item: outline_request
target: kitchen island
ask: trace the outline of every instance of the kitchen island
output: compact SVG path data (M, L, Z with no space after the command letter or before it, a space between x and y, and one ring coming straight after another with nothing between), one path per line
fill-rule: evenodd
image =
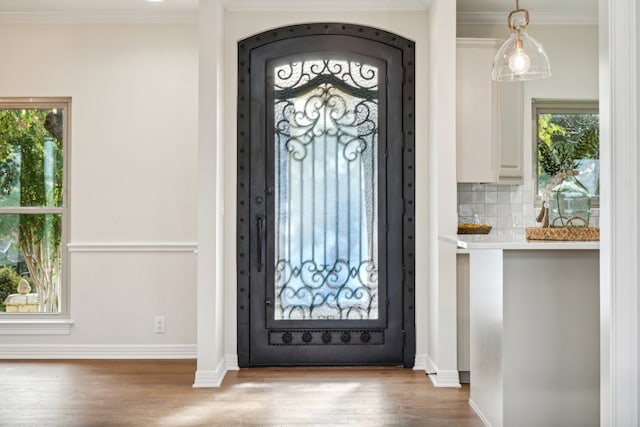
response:
M469 255L470 319L470 404L487 426L599 426L599 242L525 241L524 236L508 232L503 234L440 236L440 240L458 246L458 252Z

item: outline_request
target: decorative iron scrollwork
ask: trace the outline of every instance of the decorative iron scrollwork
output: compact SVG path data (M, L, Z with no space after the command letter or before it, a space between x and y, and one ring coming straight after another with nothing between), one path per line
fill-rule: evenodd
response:
M286 332L282 334L282 342L286 344L290 344L292 342L293 338L291 334L292 333Z
M276 319L378 319L377 174L378 97L379 71L377 66L354 61L322 58L322 53L317 59L296 60L273 68L276 175L276 252L275 267Z
M281 311L280 318L287 319L297 318L304 319L320 318L313 312L319 308L323 309L321 319L369 319L372 308L377 306L377 291L378 271L372 260L363 261L357 267L350 267L346 260L339 260L331 265L319 265L311 260L303 262L301 268L292 266L288 260L279 260L276 266L275 273L276 283L278 287L278 307Z

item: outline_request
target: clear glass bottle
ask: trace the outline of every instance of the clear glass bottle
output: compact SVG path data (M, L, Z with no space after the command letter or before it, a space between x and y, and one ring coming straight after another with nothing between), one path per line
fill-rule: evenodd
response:
M591 199L588 191L574 175L569 175L559 184L552 189L549 195L548 201L549 215L549 225L552 227L588 227L589 223L590 207L590 203Z

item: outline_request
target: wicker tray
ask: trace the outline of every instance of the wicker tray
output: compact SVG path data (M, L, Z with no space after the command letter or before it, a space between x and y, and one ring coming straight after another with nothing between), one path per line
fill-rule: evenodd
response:
M599 227L553 227L549 228L537 227L526 227L526 240L545 240L568 241L600 241L600 234Z
M487 225L480 225L482 226L474 227L470 227L458 226L457 230L457 234L487 234L491 231L492 227Z

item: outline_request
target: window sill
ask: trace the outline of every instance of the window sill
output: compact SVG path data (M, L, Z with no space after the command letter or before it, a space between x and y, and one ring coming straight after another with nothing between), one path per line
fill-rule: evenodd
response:
M0 320L0 335L70 335L70 331L74 321L70 319L44 319L40 320L26 319L23 320L15 319L9 320Z

